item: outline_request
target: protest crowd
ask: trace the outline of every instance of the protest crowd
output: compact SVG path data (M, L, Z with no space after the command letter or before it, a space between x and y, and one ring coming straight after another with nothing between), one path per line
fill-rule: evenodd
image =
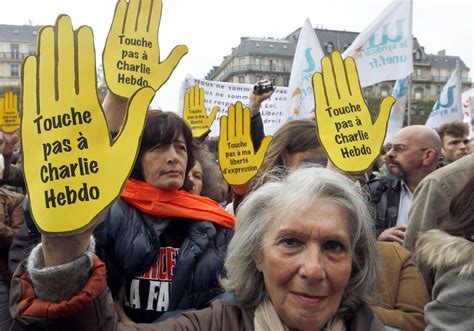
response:
M220 119L219 135L212 135L211 128L218 108L206 112L203 87L193 86L186 92L181 113L149 109L150 101L187 51L184 45L177 46L166 60L151 59L158 67L139 61L131 52L114 59L123 47L156 48L156 41L148 35L127 34L128 19L126 11L154 10L162 1L151 1L148 9L133 7L139 0L119 1L104 52L104 69L109 78L118 72L119 80L107 81L109 91L101 105L95 98L95 61L80 60L94 56L90 31L83 27L77 30L76 50L51 52L46 48L63 47L73 35L71 19L64 15L41 31L39 53L24 60L21 129L0 131L0 330L260 330L474 330L474 153L469 125L460 120L443 122L435 128L428 125L402 125L385 138L394 97L382 101L378 121L372 121L362 94L354 61L335 52L321 60L321 73L313 74L314 107L305 118L295 118L282 124L270 137L262 120L261 107L279 89L266 80L256 82L245 104L233 101ZM55 111L46 112L56 94L56 104L64 100L61 121L47 126ZM119 73L136 67L148 75L143 86ZM157 32L160 17L150 24ZM56 69L56 90L50 80ZM114 29L121 29L124 23L114 45ZM74 71L66 65L85 66ZM75 61L57 61L54 56ZM345 69L344 80L337 72ZM88 67L94 74L86 75Z

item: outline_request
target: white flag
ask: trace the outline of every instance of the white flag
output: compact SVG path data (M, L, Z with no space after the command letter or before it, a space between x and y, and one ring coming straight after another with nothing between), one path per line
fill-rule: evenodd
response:
M396 81L392 94L392 95L396 100L391 109L388 125L387 132L384 144L390 142L393 136L403 127L405 108L407 98L408 90L408 77L403 78Z
M342 56L344 58L349 56L354 58L356 62L360 81L362 87L370 86L382 81L401 79L409 75L413 72L412 52L413 47L412 26L412 0L394 0L381 14L378 18L363 31L358 36Z
M309 20L307 18L300 32L292 66L291 74L289 83L288 94L290 98L288 108L288 116L287 121L298 119L304 119L308 118L311 111L315 109L313 88L312 85L312 73L321 71L321 59L324 55L316 34Z
M469 132L469 138L473 138L474 136L474 88L462 93L462 108L463 112L464 122L468 124L470 129Z
M429 117L425 125L435 129L435 130L445 123L456 121L463 121L462 105L461 98L462 91L460 66L458 64L455 70L446 84L434 105Z

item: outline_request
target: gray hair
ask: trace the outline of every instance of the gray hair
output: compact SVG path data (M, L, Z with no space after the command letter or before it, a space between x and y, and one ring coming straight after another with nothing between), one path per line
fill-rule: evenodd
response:
M229 245L225 262L226 278L221 279L222 285L226 291L233 293L241 305L245 307L255 307L262 301L266 294L266 290L262 273L257 270L254 260L261 256L262 239L274 215L273 211L278 207L279 214L286 215L298 207L322 199L328 199L340 206L349 216L353 255L352 260L352 272L338 312L342 316L350 314L363 302L370 303L377 289L378 257L372 218L366 199L361 188L352 182L342 174L315 166L304 166L291 171L285 178L272 178L247 196L238 209L235 233Z

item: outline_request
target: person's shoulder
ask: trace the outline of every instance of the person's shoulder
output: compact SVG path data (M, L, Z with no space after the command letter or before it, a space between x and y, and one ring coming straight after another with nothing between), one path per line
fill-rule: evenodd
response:
M382 321L375 313L369 305L362 303L356 310L353 318L348 329L352 331L386 331L385 327Z

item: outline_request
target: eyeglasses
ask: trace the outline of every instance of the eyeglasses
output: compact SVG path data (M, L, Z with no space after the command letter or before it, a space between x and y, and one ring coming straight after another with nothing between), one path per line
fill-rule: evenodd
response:
M387 147L387 152L392 149L396 153L402 153L409 150L417 150L424 151L428 149L429 148L420 148L412 147L401 144L387 144L386 149Z

